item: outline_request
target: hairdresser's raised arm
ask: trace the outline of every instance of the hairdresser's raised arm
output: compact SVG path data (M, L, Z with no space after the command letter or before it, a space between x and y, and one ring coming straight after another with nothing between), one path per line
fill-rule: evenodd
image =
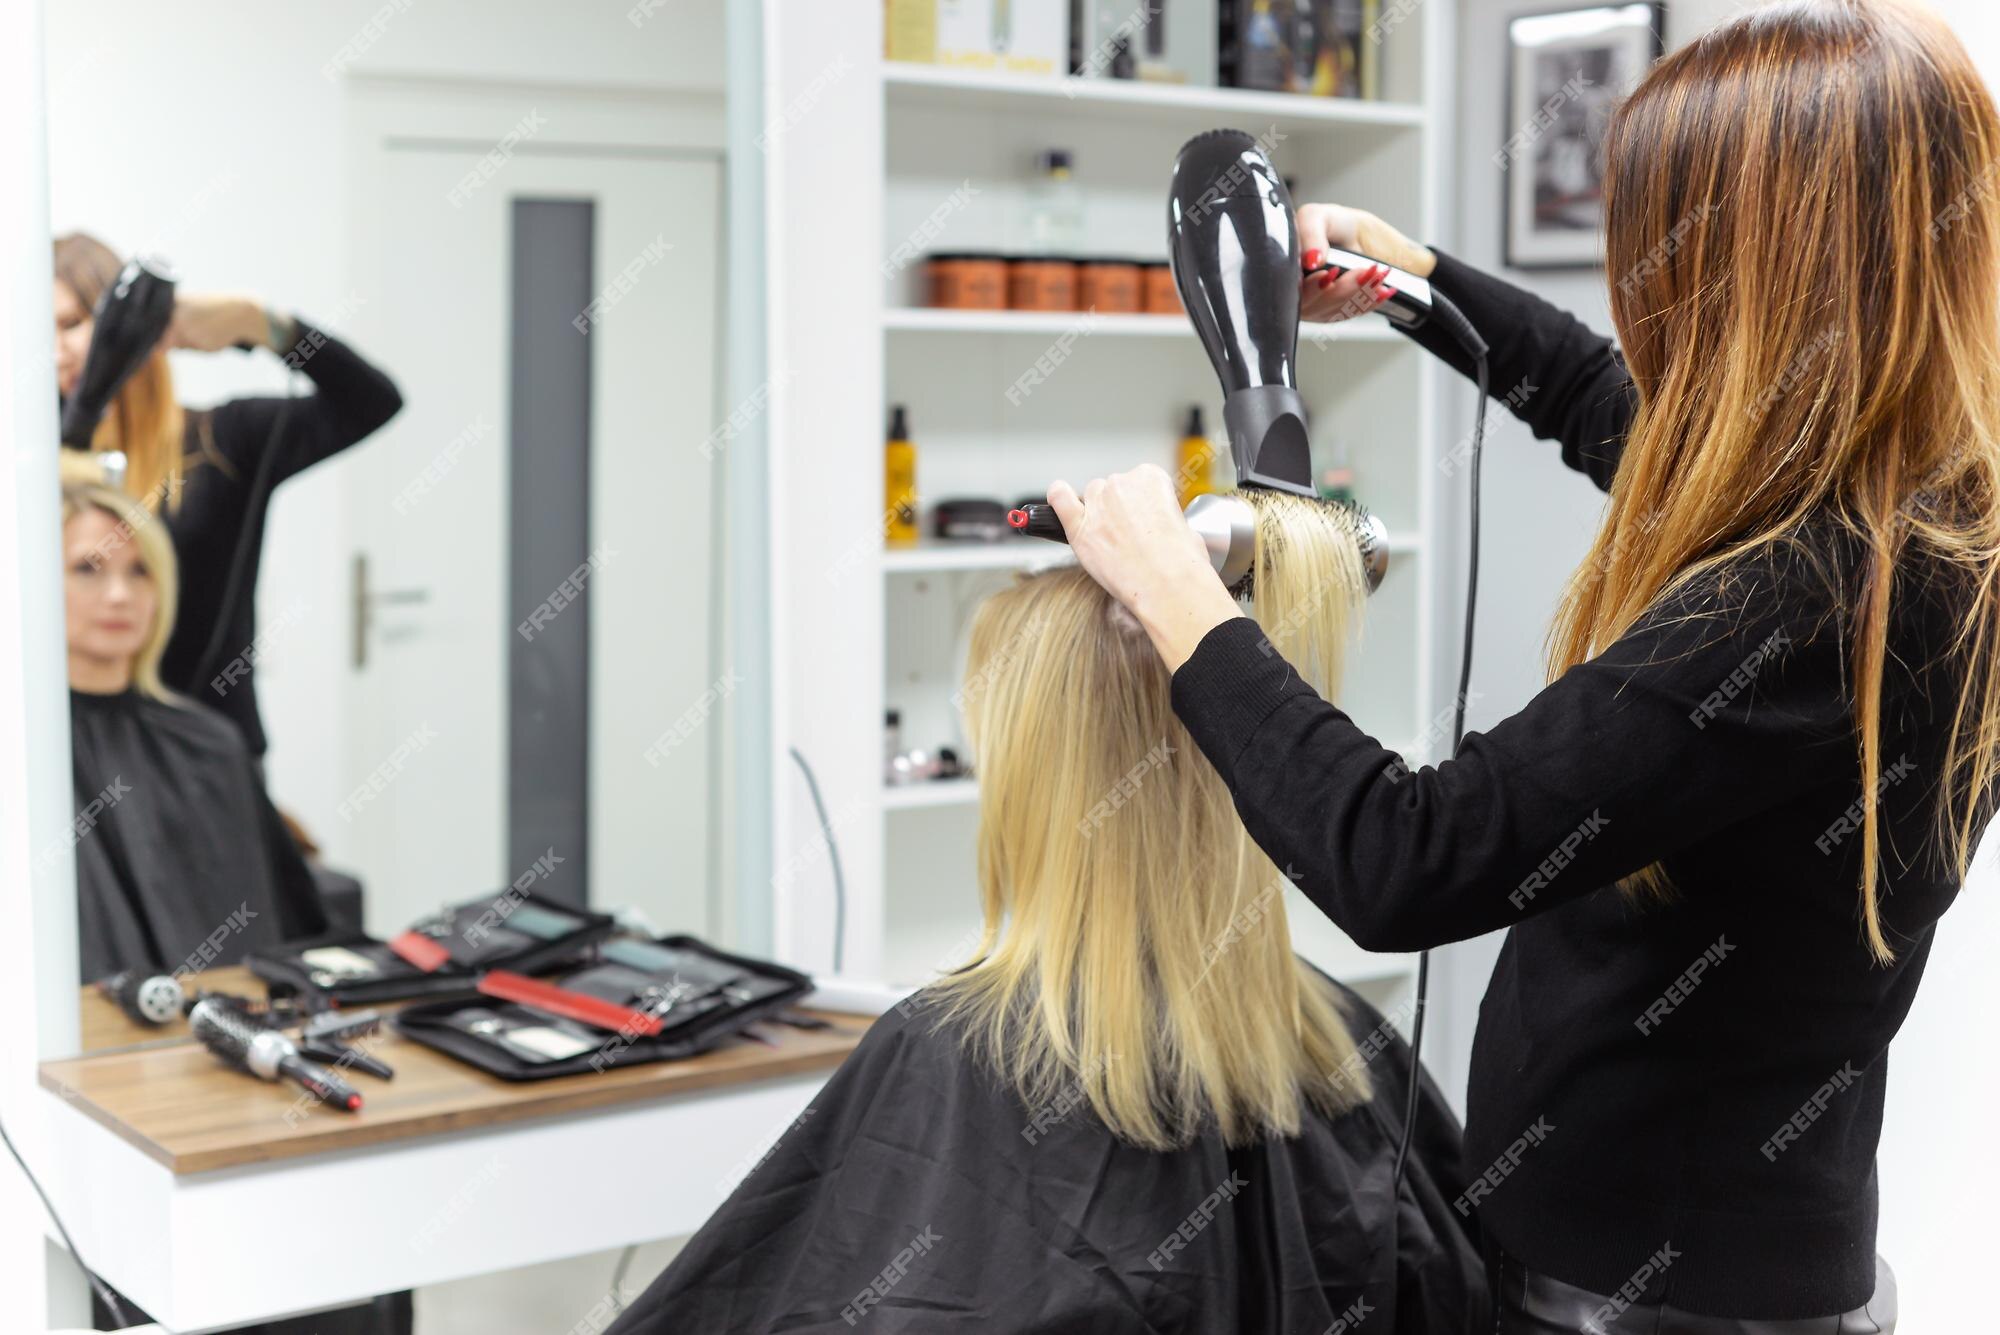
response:
M1414 772L1301 681L1248 618L1217 624L1173 677L1173 707L1229 787L1250 834L1332 920L1366 949L1413 950L1480 935L1608 885L1852 767L1854 744L1837 633L1819 625L1834 596L1800 596L1811 582L1802 557L1765 555L1651 613L1603 654L1566 672L1513 717L1466 738L1454 759Z
M258 453L269 447L280 452L272 464L272 482L279 482L345 449L372 434L401 410L402 396L389 376L339 339L297 317L267 307L251 298L190 294L179 299L168 337L172 346L207 351L246 344L266 347L313 382L314 392L301 398L257 397L234 400L218 406L213 448L240 477L252 476L258 468ZM283 417L283 430L272 428Z
M1312 250L1325 246L1356 250L1426 278L1459 308L1489 346L1490 391L1541 438L1560 443L1564 461L1607 490L1637 404L1636 391L1614 344L1566 312L1520 288L1413 241L1375 215L1338 205L1308 204L1298 210L1300 244L1310 267ZM1308 275L1302 297L1303 320L1336 319L1373 310L1373 303L1355 300L1352 274L1322 287L1323 275ZM1457 343L1433 323L1408 336L1469 378L1474 365Z

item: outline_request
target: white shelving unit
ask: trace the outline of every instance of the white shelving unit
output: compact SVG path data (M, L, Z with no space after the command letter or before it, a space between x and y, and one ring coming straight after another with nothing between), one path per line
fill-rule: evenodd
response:
M1084 326L1095 339L1149 337L1183 340L1193 338L1192 327L1183 315L1091 315L1086 327L1080 314L914 308L892 308L884 312L883 327L889 333L1010 335L1055 338ZM1341 343L1394 343L1402 337L1381 321L1353 321L1340 324L1301 326L1301 350Z
M808 753L826 789L848 884L846 973L914 984L965 955L979 923L974 860L976 780L887 788L879 780L884 710L899 711L904 745L964 747L955 707L971 613L983 596L1024 570L1071 560L1064 548L1026 541L882 547L881 440L891 404L906 405L924 505L952 496L1029 497L1059 475L1075 482L1151 460L1169 467L1191 403L1218 429L1221 401L1212 370L1184 317L925 310L917 251L1014 250L1036 153L1070 149L1084 196L1085 253L1165 258L1165 190L1175 151L1193 133L1229 125L1262 137L1299 197L1360 204L1429 234L1438 222L1441 43L1449 20L1424 5L1387 33L1382 46L1384 101L1363 102L1098 80L994 75L881 61L879 4L834 0L777 11L766 108L791 119L772 145L774 331L792 372L774 400L774 440L788 484L773 499L780 617L796 617L779 645L778 743ZM1341 702L1376 735L1420 739L1397 747L1412 764L1429 757L1443 695L1435 668L1441 576L1431 555L1440 451L1434 405L1442 389L1435 363L1380 319L1302 329L1300 387L1314 418L1316 460L1352 466L1359 495L1391 529L1391 572L1372 602ZM823 970L831 931L824 872L798 857L816 838L817 820L796 794L779 808L780 955ZM1290 917L1301 952L1388 1005L1414 983L1414 957L1363 953L1295 893ZM1006 392L1059 339L1062 364L1025 395ZM826 265L793 251L883 256L879 266ZM824 353L831 336L843 344L837 372Z

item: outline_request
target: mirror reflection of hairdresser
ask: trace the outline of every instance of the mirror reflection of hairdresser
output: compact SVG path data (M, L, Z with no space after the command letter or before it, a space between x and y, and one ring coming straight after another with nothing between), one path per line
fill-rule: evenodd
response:
M244 297L178 293L171 324L160 345L118 393L91 440L94 451L121 450L127 458L123 489L166 518L181 569L182 606L160 669L166 688L224 712L238 727L255 757L267 750L254 689L255 589L271 492L283 481L365 439L395 415L403 402L394 382L343 342L303 320ZM245 344L268 349L313 382L313 392L300 398L251 397L186 411L175 399L167 353L171 348L210 352ZM58 388L65 397L72 393L89 352L95 303L118 276L122 261L106 245L86 234L58 237L54 247L54 300Z
M974 625L962 700L981 776L979 858L985 930L971 961L878 1020L849 1059L761 1160L717 1168L719 1189L742 1183L607 1335L763 1335L767 1332L1167 1335L1475 1332L1489 1325L1483 1270L1464 1217L1450 1205L1466 1189L1457 1124L1393 1027L1367 1004L1293 956L1279 870L1254 849L1215 770L1200 759L1170 708L1168 675L1136 623L1074 566L1029 577L983 605ZM1303 563L1314 595L1302 615L1270 617L1275 633L1325 647L1343 630L1317 563ZM1400 1185L1391 1180L1410 1081L1420 1080L1418 1132ZM1352 569L1350 604L1364 586L1351 534L1339 533Z
M1467 1164L1484 1179L1474 1212L1497 1249L1502 1331L1853 1332L1894 1326L1894 1283L1876 1257L1876 1160L1891 1040L1910 1009L1936 930L1993 809L2000 719L2000 260L2000 116L1959 40L1931 13L1888 0L1789 0L1741 16L1661 60L1613 120L1606 149L1607 273L1621 351L1564 312L1348 208L1303 208L1301 245L1355 248L1432 279L1492 346L1492 393L1611 494L1606 516L1556 615L1550 684L1523 708L1415 775L1294 674L1221 588L1157 469L1051 491L1079 560L1143 622L1173 675L1174 708L1225 780L1253 837L1362 946L1403 951L1509 930L1481 1009L1468 1092ZM1353 276L1310 293L1320 319L1356 295ZM1418 341L1464 372L1454 345L1420 331Z

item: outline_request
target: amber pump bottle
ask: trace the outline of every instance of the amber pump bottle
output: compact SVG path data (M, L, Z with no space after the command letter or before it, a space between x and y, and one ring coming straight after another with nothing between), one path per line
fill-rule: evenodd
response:
M885 450L885 497L884 532L886 543L891 546L908 546L918 542L920 529L917 510L916 471L916 446L909 438L904 405L896 405L893 409Z
M1184 508L1196 497L1214 492L1213 473L1215 450L1206 436L1200 406L1191 406L1184 436L1178 446L1175 480L1180 505Z

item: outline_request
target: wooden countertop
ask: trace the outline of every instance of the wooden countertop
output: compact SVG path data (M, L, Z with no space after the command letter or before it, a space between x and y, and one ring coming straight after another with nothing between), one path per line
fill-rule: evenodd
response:
M741 1039L698 1057L530 1082L506 1082L406 1039L387 1026L363 1043L396 1070L394 1080L382 1081L354 1069L343 1074L364 1097L364 1107L355 1114L310 1104L304 1092L291 1082L266 1083L226 1066L187 1036L184 1024L153 1030L130 1023L113 1005L86 988L83 1003L86 1055L41 1064L40 1083L177 1174L189 1174L654 1100L755 1081L833 1070L858 1043L874 1017L816 1012L831 1028L805 1031L773 1022L758 1027L772 1045ZM261 996L263 987L242 970L217 970L200 978L203 986Z

